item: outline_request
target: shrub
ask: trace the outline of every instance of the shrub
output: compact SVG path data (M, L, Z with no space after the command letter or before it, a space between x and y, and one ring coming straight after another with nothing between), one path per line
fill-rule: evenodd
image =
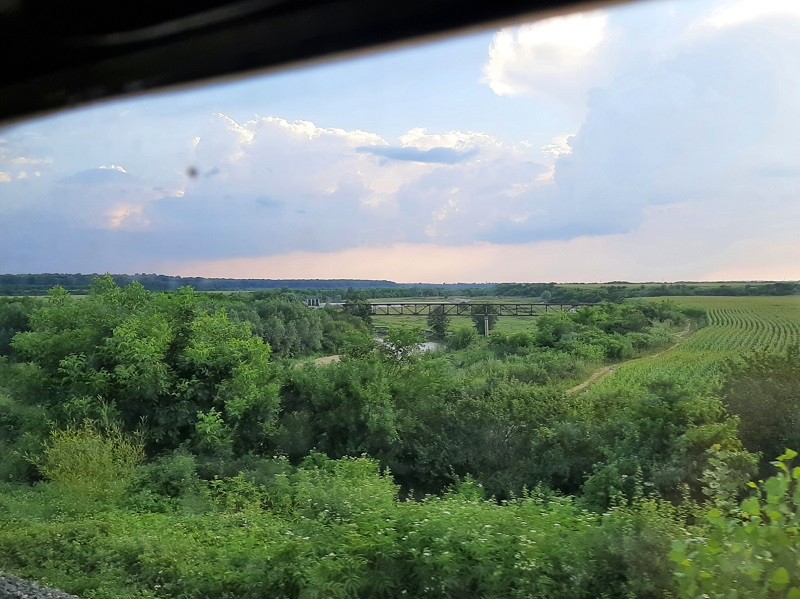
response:
M29 458L40 453L42 442L50 432L51 424L43 407L39 405L30 405L24 404L0 393L0 457L0 481L31 482L37 479L38 474L34 465Z
M115 500L121 498L132 482L137 467L145 457L141 440L124 435L119 428L112 427L102 431L94 424L88 421L81 426L70 426L65 429L53 431L45 445L39 468L43 475L63 490L89 500Z
M460 327L454 331L453 335L449 338L449 348L456 350L460 350L465 349L471 345L477 338L477 333L475 329L467 327Z
M747 484L752 490L751 496L732 508L712 507L707 512L699 534L688 540L676 540L669 556L675 564L681 596L726 597L800 597L800 562L797 558L797 548L800 544L800 468L791 466L798 453L788 449L773 465L778 469L777 474L767 480Z

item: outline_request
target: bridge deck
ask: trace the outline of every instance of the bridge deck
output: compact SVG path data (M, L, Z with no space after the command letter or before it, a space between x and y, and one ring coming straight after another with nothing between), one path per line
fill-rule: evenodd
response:
M445 302L399 302L395 303L370 303L373 316L426 316L441 308L447 316L470 316L492 314L500 316L539 316L549 313L571 311L575 311L584 306L592 306L597 304L577 303L520 303L514 302L506 303L472 302L449 303Z

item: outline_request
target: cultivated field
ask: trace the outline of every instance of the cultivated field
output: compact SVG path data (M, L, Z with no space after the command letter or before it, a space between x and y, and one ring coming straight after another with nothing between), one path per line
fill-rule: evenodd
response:
M756 350L783 352L793 344L800 344L800 296L780 297L709 297L669 298L685 305L696 306L707 310L709 325L696 332L670 350L658 355L636 359L618 366L613 373L590 387L588 393L594 396L638 394L653 381L661 379L679 381L685 386L714 393L722 382L725 362Z
M701 297L682 299L681 303L705 308L708 312L709 326L699 332L686 346L685 350L735 352L760 349L779 351L783 351L793 344L800 343L800 297L790 296L788 297L743 297L713 298Z

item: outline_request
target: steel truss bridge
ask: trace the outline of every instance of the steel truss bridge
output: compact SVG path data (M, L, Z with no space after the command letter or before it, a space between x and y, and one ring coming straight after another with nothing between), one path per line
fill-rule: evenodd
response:
M396 303L370 303L372 316L427 316L441 309L446 316L522 316L535 317L550 313L576 311L582 307L594 306L598 304L582 303L518 303L460 302L456 303L436 302L400 302Z

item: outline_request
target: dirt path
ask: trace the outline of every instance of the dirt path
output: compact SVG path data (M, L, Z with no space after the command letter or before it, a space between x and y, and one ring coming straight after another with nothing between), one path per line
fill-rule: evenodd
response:
M691 324L690 322L684 330L678 333L673 333L673 337L676 339L675 343L655 354L634 358L614 365L601 368L590 375L588 379L576 386L565 391L566 396L570 396L580 392L595 383L615 373L618 367L627 364L640 360L657 357L675 348L689 336Z
M314 364L317 366L321 366L326 365L333 363L339 362L341 359L341 355L331 355L329 356L321 357L314 360Z

